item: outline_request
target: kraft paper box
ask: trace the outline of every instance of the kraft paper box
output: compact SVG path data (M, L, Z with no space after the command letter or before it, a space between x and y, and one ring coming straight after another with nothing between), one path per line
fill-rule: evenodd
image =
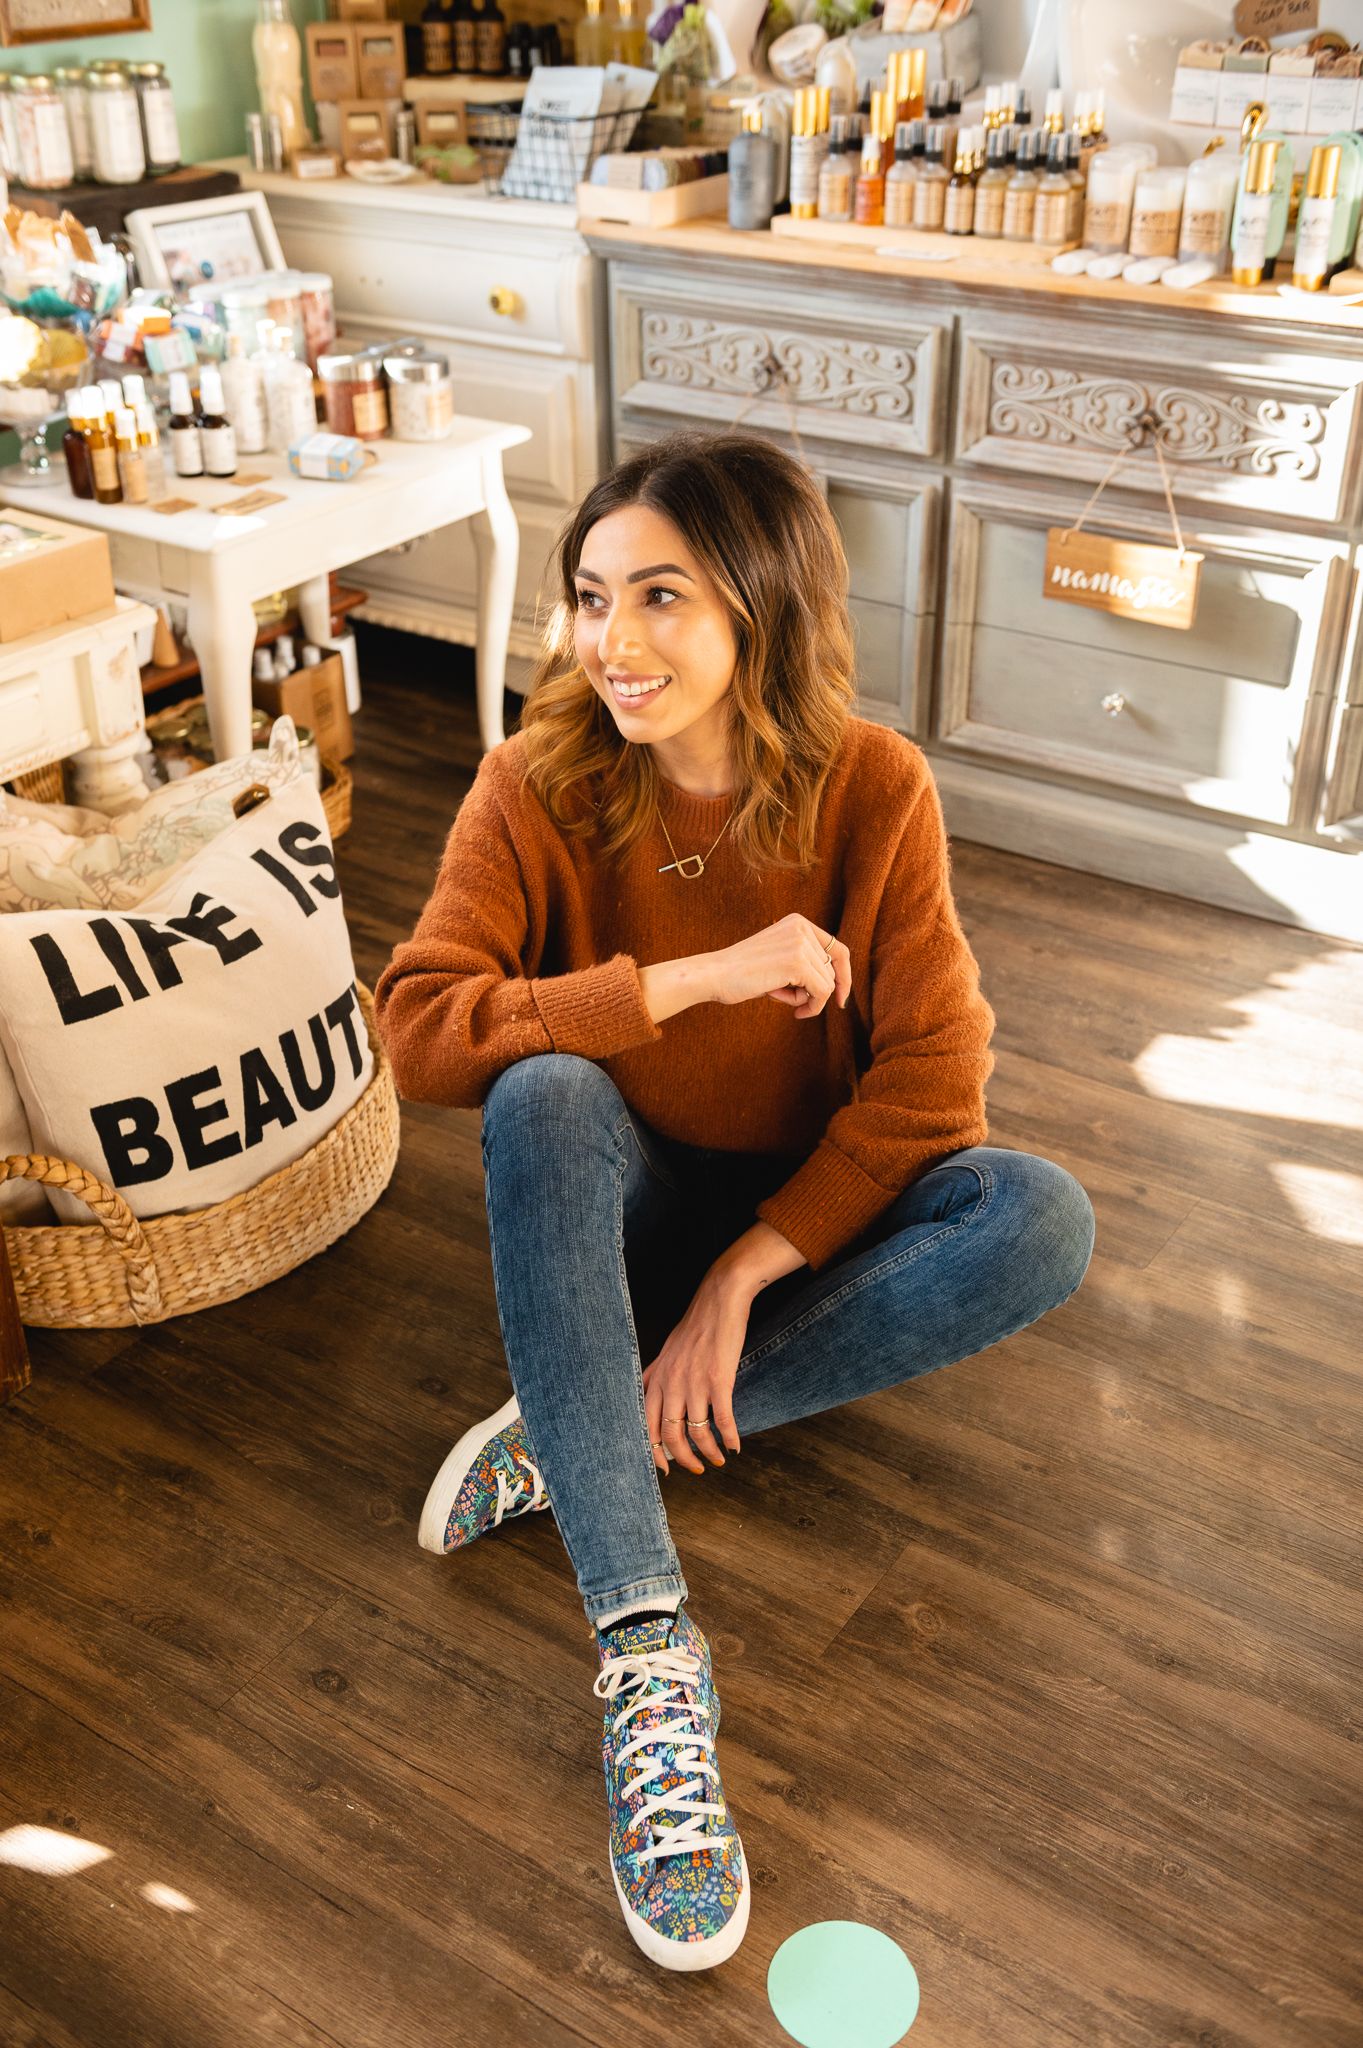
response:
M274 719L288 714L296 723L313 729L322 756L345 760L354 753L353 731L346 701L343 665L339 654L331 654L311 668L300 668L279 682L253 681L252 701Z
M0 506L0 645L114 606L115 596L108 540L106 534L23 510Z
M468 140L465 108L462 102L443 103L422 101L416 106L416 114L419 143L423 146L446 148L463 145Z
M310 88L314 101L336 101L360 97L356 52L357 27L353 24L341 21L308 23L305 28Z
M402 103L400 99L372 99L356 98L337 102L341 131L341 153L344 159L371 154L375 147L391 158L395 153L395 116Z
M402 97L406 81L405 53L402 24L396 22L373 26L357 25L355 29L358 98L374 100L387 100Z

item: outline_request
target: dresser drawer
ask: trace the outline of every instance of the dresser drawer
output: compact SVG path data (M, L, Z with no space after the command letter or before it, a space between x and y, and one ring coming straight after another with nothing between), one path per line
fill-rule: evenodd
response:
M801 436L918 456L937 456L944 440L944 386L947 358L943 328L928 316L905 316L902 302L874 301L820 278L818 293L789 294L763 287L760 298L727 281L620 267L613 272L614 385L618 404L624 412L648 411L672 423L705 421L789 432L793 416Z
M377 224L320 206L291 212L281 227L281 240L291 265L330 272L341 326L348 329L351 315L376 320L389 334L409 326L422 333L432 325L465 337L586 357L591 353L588 286L591 260L585 253L528 253L511 233L506 249L452 238L450 232L421 215Z
M1248 340L1219 331L1194 355L1187 329L1123 336L1119 325L1085 318L1080 347L1073 324L1031 320L998 326L969 317L963 327L957 453L960 461L1066 479L1089 488L1103 477L1120 451L1131 449L1131 427L1147 411L1162 424L1161 443L1176 497L1331 523L1353 519L1357 484L1348 458L1358 429L1356 394L1363 362ZM1162 494L1157 460L1148 440L1125 458L1110 488Z
M1186 539L1205 556L1195 624L1179 632L1043 597L1046 528L1064 523L1069 494L957 493L953 510L943 667L934 734L945 747L1034 774L1085 778L1177 804L1285 826L1306 820L1326 733L1350 583L1345 549L1272 533L1199 525ZM1162 538L1156 515L1123 511L1120 520L1104 518L1104 529L1147 541Z

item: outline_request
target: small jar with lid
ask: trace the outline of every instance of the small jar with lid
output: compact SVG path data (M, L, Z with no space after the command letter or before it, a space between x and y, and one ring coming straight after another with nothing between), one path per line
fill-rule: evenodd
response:
M178 167L182 160L180 139L172 89L162 62L149 60L134 63L128 66L138 97L147 170L155 176Z
M53 76L66 112L75 180L88 180L92 171L92 154L85 69L77 64L54 67Z
M334 433L351 435L363 441L382 437L388 426L388 410L381 358L377 355L328 353L318 357L317 372L322 381L324 409L328 429Z
M133 184L145 176L146 162L137 91L127 69L101 61L87 69L87 92L90 118L92 161L95 180L108 184Z
M389 382L389 399L393 438L404 441L431 441L446 438L454 422L454 406L448 359L435 353L386 356L383 366Z
M65 107L54 78L46 73L15 77L11 90L14 95L19 156L18 177L23 184L35 190L55 190L71 184L75 173Z

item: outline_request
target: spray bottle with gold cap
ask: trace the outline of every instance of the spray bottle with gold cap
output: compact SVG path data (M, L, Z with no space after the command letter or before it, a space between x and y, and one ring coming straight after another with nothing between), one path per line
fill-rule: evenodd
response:
M799 219L817 218L820 174L829 149L830 92L828 87L809 86L796 91L794 98L790 155L789 195L792 218Z

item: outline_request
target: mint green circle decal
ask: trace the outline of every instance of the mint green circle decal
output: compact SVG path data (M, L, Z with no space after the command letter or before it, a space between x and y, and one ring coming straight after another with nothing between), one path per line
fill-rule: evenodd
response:
M889 1936L865 1924L844 1920L811 1924L789 1937L775 1953L768 1971L767 1990L772 2010L785 2031L804 2048L894 2048L915 2022L919 2006L919 1984L915 1970L902 1949Z

